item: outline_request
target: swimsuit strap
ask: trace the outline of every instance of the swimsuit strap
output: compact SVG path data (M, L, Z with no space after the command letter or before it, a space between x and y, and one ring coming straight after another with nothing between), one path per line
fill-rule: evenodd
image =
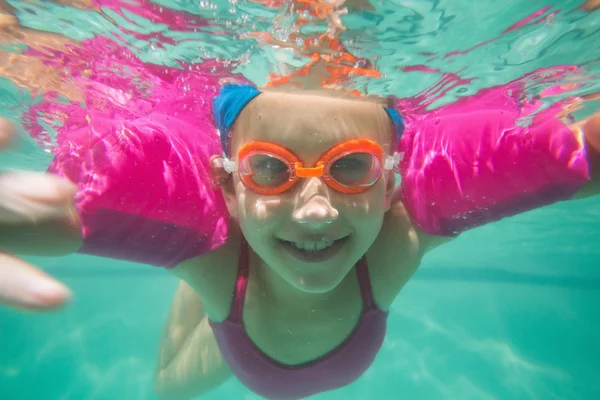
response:
M249 275L249 247L245 238L242 238L239 261L238 259L238 269L236 283L234 290L233 298L229 315L228 320L242 323L243 317L243 310Z
M366 256L363 256L358 262L356 266L356 270L363 304L364 311L373 310L378 308L374 300Z

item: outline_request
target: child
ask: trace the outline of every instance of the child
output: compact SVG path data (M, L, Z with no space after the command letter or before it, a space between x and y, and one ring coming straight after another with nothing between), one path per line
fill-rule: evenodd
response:
M79 185L75 201L82 228L80 233L72 228L78 220L64 217L64 201L56 200L58 211L40 207L43 224L25 222L17 200L1 214L8 220L0 230L0 244L5 252L40 250L10 246L25 243L31 232L54 248L136 260L163 266L182 279L161 346L156 382L157 393L166 397L190 398L208 391L233 374L255 392L267 398L296 399L340 387L355 381L370 365L383 342L389 306L416 269L425 252L465 230L522 211L572 197L584 187L597 170L600 146L600 115L567 127L557 116L565 103L541 111L537 100L522 108L506 90L520 91L518 83L509 83L428 113L416 111L401 117L395 103L324 89L301 90L283 86L260 91L249 84L228 84L213 96L201 74L153 69L130 56L126 59L140 69L136 71L153 83L157 102L126 95L126 91L103 91L107 82L95 79L83 94L104 100L101 108L78 111L70 105L51 170ZM14 188L1 192L39 205L38 192L18 194ZM548 80L565 72L559 68L545 72ZM523 116L532 118L528 127L516 124ZM399 170L403 183L397 188L394 171ZM220 189L213 191L207 177L212 176ZM77 63L86 54L78 53L73 57ZM212 99L212 117L205 103ZM184 305L195 312L183 314ZM180 89L183 81L193 89Z

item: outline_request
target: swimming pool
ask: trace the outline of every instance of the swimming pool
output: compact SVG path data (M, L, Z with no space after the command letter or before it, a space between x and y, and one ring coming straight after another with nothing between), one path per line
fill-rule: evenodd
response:
M431 253L393 306L385 344L372 368L360 380L346 388L316 397L326 399L404 398L409 399L596 399L600 394L596 371L600 368L599 331L600 273L597 269L600 205L598 198L553 205L468 232L458 240ZM579 93L599 92L600 14L574 11L581 1L547 2L539 1L505 4L459 1L416 1L372 2L374 9L348 15L342 20L348 29L343 38L354 53L375 61L384 77L364 82L370 92L410 97L433 85L445 73L454 73L463 79L478 78L450 89L435 105L520 77L538 68L566 63L586 66L584 72L569 78L581 84ZM59 313L34 315L0 310L0 396L9 399L151 399L156 348L177 281L162 271L135 264L78 255L59 259L32 259L73 288L77 299ZM161 1L162 6L185 10L216 21L216 26L198 27L196 32L170 33L164 25L153 24L129 12L115 13L113 1L106 4L103 15L70 7L11 1L25 25L37 29L48 28L50 21L57 21L52 29L79 41L95 34L119 35L146 60L172 65L176 60L195 61L205 56L243 60L238 68L259 85L263 83L272 63L290 56L244 37L249 31L268 31L283 36L288 22L284 9L270 9L247 2ZM44 170L52 156L26 138L14 152L2 157L2 166ZM2 114L14 118L36 99L4 78L0 82ZM205 398L257 398L233 379ZM523 27L505 32L512 25L541 10L537 17ZM582 117L600 105L597 100L575 114Z

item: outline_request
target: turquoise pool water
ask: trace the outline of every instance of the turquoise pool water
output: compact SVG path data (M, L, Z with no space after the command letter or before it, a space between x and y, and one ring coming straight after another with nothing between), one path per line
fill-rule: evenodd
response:
M600 199L595 198L553 205L468 232L457 240L432 252L392 307L386 341L371 370L351 386L321 395L317 399L566 399L589 400L600 398L600 384L596 375L600 367L600 253L596 244L600 236ZM435 83L443 72L456 73L463 78L478 78L449 92L437 104L518 78L538 68L567 63L587 66L584 74L574 78L582 84L577 93L584 94L600 91L600 14L575 11L581 1L479 2L481 1L408 1L372 2L374 9L349 15L342 20L348 29L342 37L354 53L374 60L385 77L365 83L371 92L404 96L414 95ZM157 345L177 281L160 270L135 264L78 255L58 259L28 258L69 285L75 291L75 301L63 310L46 314L25 314L0 309L0 399L152 399L152 381ZM240 40L240 34L254 30L286 31L286 12L245 2L161 1L162 6L186 10L218 22L220 31L232 34L218 37L209 30L176 35L131 14L125 18L106 8L105 14L37 2L11 1L24 25L36 29L52 29L79 41L97 34L112 35L118 32L145 60L169 64L179 60L194 61L206 57L249 60L239 69L260 85L276 59L286 56L249 40ZM52 157L24 136L18 148L0 158L1 167L44 170ZM3 78L0 82L0 113L15 120L34 99L30 93ZM204 398L211 399L258 399L234 379ZM137 32L162 32L176 43L162 47L119 31L118 25ZM508 27L548 5L546 21L503 34ZM401 67L424 64L440 73L403 72ZM597 100L575 113L581 118L600 106ZM463 52L450 57L442 56L457 51Z

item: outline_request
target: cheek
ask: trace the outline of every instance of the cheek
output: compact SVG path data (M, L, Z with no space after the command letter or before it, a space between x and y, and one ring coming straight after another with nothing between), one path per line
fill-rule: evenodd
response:
M385 184L378 184L366 192L358 195L346 195L340 194L338 204L338 209L345 219L353 225L361 225L367 228L373 228L381 225L385 211Z
M237 192L238 205L240 216L240 223L250 224L265 227L272 224L286 211L284 203L280 196L267 196L259 195L249 190L242 185Z
M385 202L386 189L382 179L377 184L366 191L362 193L350 195L340 193L336 193L336 197L340 203L345 203L347 207L364 214L367 213L369 214L381 211L382 206Z

